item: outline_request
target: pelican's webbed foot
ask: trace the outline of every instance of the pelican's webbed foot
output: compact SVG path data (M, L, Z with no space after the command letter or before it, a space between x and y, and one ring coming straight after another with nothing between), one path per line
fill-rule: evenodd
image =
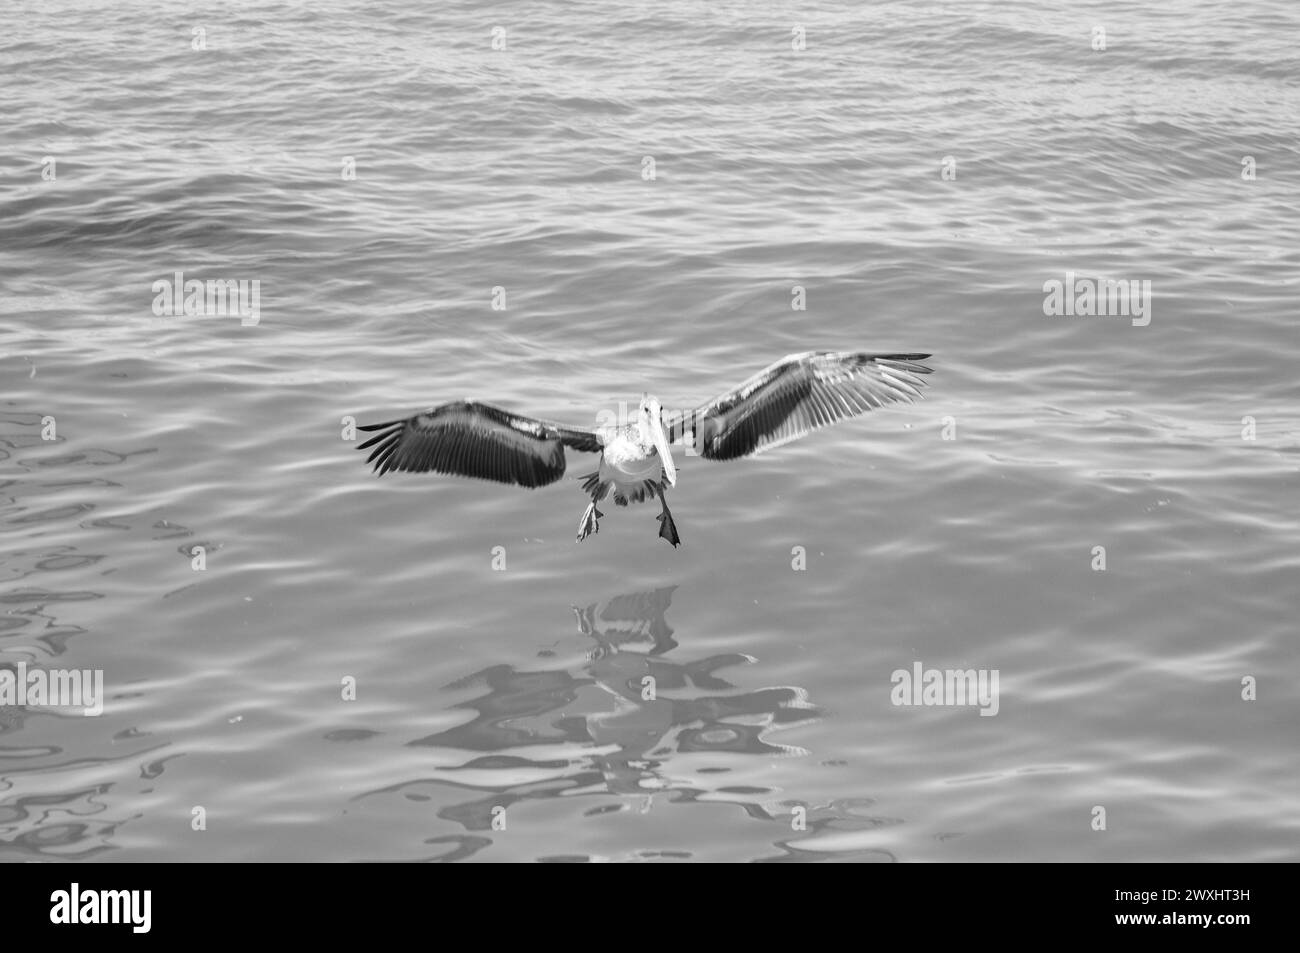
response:
M680 545L681 541L676 529L675 524L666 503L666 494L660 489L659 496L662 506L662 511L657 518L660 522L659 537L665 539L675 548Z
M576 540L580 542L590 535L599 531L598 519L605 515L597 511L595 501L589 504L580 521Z

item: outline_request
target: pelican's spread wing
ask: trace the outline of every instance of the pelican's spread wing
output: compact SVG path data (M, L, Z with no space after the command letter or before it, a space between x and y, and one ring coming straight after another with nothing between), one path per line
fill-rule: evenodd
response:
M357 447L362 450L375 447L366 461L381 475L389 471L430 472L461 475L533 488L556 482L565 472L564 446L588 452L599 452L602 447L594 431L565 427L517 415L485 404L467 401L443 405L407 419L359 427L363 431L380 431Z
M932 369L918 362L931 356L927 354L870 354L858 352L807 352L782 359L704 406L668 422L668 440L678 440L687 431L694 431L694 446L702 457L715 460L737 459L789 442L814 430L890 403L919 400L924 382L921 376L931 373Z

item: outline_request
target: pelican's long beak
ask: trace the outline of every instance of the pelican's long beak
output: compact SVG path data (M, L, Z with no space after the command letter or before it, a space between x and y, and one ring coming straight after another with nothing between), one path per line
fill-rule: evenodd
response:
M670 452L669 443L660 418L656 416L651 419L650 427L653 443L662 461L666 477L670 485L675 486L676 478L676 472L675 465Z

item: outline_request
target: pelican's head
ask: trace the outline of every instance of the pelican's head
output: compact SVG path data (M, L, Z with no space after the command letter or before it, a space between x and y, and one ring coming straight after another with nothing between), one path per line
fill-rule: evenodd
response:
M662 409L658 399L648 394L644 394L640 406L638 423L642 438L653 445L661 459L666 477L670 485L675 486L676 478L675 466L670 453L668 439L662 423Z

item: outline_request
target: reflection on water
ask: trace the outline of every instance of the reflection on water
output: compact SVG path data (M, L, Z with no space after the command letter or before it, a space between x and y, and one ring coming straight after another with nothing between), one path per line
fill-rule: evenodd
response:
M125 453L95 448L79 453L49 453L65 439L42 440L42 414L9 410L0 416L0 567L0 669L16 673L19 663L38 668L80 668L87 662L71 651L70 640L92 631L72 618L92 615L106 595L101 584L123 566L121 546L114 556L81 548L94 531L122 532L149 543L191 532L144 516L98 516L102 500L122 485L103 477L86 477L84 467L116 466L153 449ZM143 815L124 800L151 792L151 783L134 790L118 782L140 760L139 780L150 782L161 774L164 760L149 757L167 745L134 728L112 733L111 718L84 719L33 706L0 705L0 860L86 859L113 850L121 826ZM109 696L121 701L130 695L120 689Z
M0 595L0 639L8 640L33 626L40 632L23 645L8 641L0 645L0 663L9 664L21 660L33 664L64 653L66 639L86 631L81 627L59 622L54 613L59 604L103 599L103 593L81 589L52 589L39 583L56 572L55 579L67 579L70 572L92 570L106 557L101 553L83 553L74 545L46 541L60 528L88 520L96 506L83 498L116 484L101 478L73 478L65 471L87 461L84 454L52 456L35 452L63 442L62 436L47 442L42 439L42 414L10 410L0 415L0 522L0 536L7 543L0 551L0 581L8 586ZM59 470L43 479L30 479L25 474L42 472L40 468ZM120 461L125 456L97 450ZM19 546L11 544L14 536L23 541Z
M627 812L646 816L665 804L732 803L751 819L774 824L773 842L784 852L767 860L830 859L893 860L889 853L863 846L853 835L898 822L865 814L868 798L813 806L782 798L778 789L750 784L727 784L729 776L743 759L809 756L803 749L778 743L773 737L777 730L823 717L800 687L739 688L719 673L759 662L749 655L728 653L696 657L676 640L666 617L676 586L618 596L574 609L579 634L592 643L572 667L520 669L511 664L490 665L446 686L446 691L479 690L475 696L452 706L473 716L456 726L407 743L427 750L436 766L430 775L367 793L363 798L397 795L412 801L434 801L436 787L464 792L437 810L437 817L460 824L470 835L432 838L424 843L450 845L430 860L465 858L491 845L516 805L535 799L583 797L593 800L583 818ZM574 853L538 859L553 860L687 858L691 852L642 850L615 858Z
M592 604L583 609L572 607L582 635L593 638L599 644L592 651L592 660L615 654L623 645L650 642L649 656L661 655L679 644L672 638L673 629L666 623L665 616L676 586L643 593L616 596L598 608L598 604Z
M112 838L121 822L98 820L94 816L105 812L107 808L99 799L107 795L112 785L104 784L90 788L45 795L6 798L0 805L0 831L4 832L4 850L6 855L28 855L29 859L56 857L62 859L84 859L113 849Z

